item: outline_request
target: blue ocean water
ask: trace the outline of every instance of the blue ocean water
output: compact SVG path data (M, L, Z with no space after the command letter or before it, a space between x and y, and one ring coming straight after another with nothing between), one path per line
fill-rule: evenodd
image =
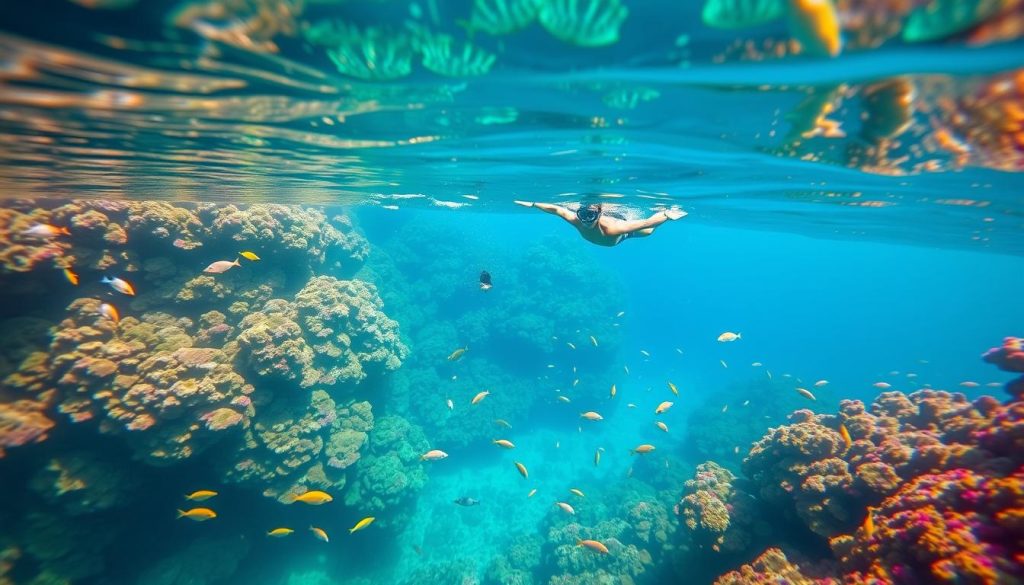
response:
M1024 14L1017 3L782 1L481 0L449 2L245 0L48 0L0 8L0 584L575 584L887 582L1013 583L1019 581L1020 527L992 519L1024 505L1008 487L989 509L970 493L945 505L946 534L968 524L969 536L942 547L897 525L916 490L952 484L943 473L977 473L990 488L1022 481L1019 362L985 363L980 354L1024 330L1024 207L1021 203ZM678 208L688 215L612 247L594 246L567 222L520 203L602 204L609 215L637 220ZM830 25L807 6L833 11L841 51L821 53ZM754 562L777 547L803 570ZM321 490L331 501L307 506L295 497ZM107 286L102 277L122 278L133 294ZM208 501L183 498L198 489L218 492ZM789 432L805 460L780 446ZM932 554L916 558L899 547L906 542ZM820 39L799 24L802 17L819 24Z

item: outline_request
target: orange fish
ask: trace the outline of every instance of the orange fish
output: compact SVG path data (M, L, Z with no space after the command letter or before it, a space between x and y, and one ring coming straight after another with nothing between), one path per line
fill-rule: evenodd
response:
M635 448L636 449L631 449L630 452L632 454L643 454L651 452L655 450L655 446L648 444L642 444Z
M200 522L209 520L217 517L216 513L212 510L208 508L194 508L187 511L177 510L177 518L186 518Z
M656 409L655 414L661 414L667 411L672 407L674 403L669 401L665 401L660 404Z
M105 276L101 280L101 284L108 284L116 291L129 296L133 296L136 294L132 285L126 281L120 278L112 278Z
M79 279L78 275L69 268L63 268L63 274L67 281L73 285L77 286L79 283Z
M670 431L665 423L660 421L656 421L656 423L655 423L662 431L666 432Z
M310 526L309 529L314 535L318 539L326 543L329 543L329 538L326 532L322 529L314 526Z
M562 510L571 515L575 514L573 507L567 503L561 502L554 503L562 509Z
M514 462L515 466L524 479L528 479L528 471L525 465L519 462Z
M852 439L850 434L848 430L845 426L846 425L841 423L839 428L840 434L845 444L846 448L850 448L852 444Z
M111 320L116 324L119 323L120 317L118 312L116 308L112 305L107 303L103 303L100 307L100 314L105 317Z
M598 541L594 540L580 540L577 542L577 546L585 547L595 551L601 554L608 554L609 550L604 544Z
M668 387L673 394L678 396L679 394L678 388L676 386L673 382L669 381L670 382L667 382Z
M476 405L489 395L491 393L487 390L477 393L471 401L471 404Z
M875 528L873 518L873 508L868 508L867 512L868 512L863 524L863 528L865 532L865 535L869 538L873 535Z
M67 227L58 227L47 224L36 224L28 229L23 231L22 234L25 235L43 238L50 237L55 237L59 235L66 235L70 236L71 234Z

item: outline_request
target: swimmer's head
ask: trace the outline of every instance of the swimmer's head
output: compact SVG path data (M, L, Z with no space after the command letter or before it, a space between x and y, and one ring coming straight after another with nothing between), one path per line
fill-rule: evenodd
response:
M602 207L601 203L588 203L584 204L581 204L576 211L576 217L584 225L590 226L596 223L601 215Z

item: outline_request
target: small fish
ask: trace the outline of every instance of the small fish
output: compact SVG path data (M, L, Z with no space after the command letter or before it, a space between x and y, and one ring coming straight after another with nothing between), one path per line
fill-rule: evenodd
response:
M116 324L119 323L120 317L118 312L116 308L112 305L107 303L103 303L100 307L100 314L105 317L111 320Z
M492 443L501 447L508 449L514 449L515 445L510 441L503 439L496 439L491 441Z
M740 447L739 446L735 446L734 448L734 452L735 454L739 454L740 451Z
M569 492L579 497L583 498L586 496L585 495L582 491L577 488L571 488L570 487Z
M635 448L630 450L631 455L639 453L639 454L643 454L651 452L655 450L655 446L648 444L641 444Z
M772 378L772 375L770 371L768 370L766 370L766 374L769 380L773 379Z
M962 387L969 388L975 388L979 386L979 383L972 381L965 381L958 384Z
M762 367L763 364L760 362L754 362L750 365L753 367Z
M120 278L112 278L105 276L101 280L101 284L108 284L116 291L129 296L135 296L135 291L131 284Z
M875 530L875 527L873 519L873 509L869 507L867 511L867 515L863 523L863 527L866 537L871 538Z
M589 338L593 346L597 347L599 344L598 345L598 341L592 334Z
M577 545L588 548L597 552L601 554L608 554L609 550L604 544L598 541L594 540L578 540Z
M511 424L506 421L503 419L497 419L493 422L499 426L510 429L512 428Z
M290 503L299 502L311 505L321 505L333 501L333 497L325 492L317 490L311 490L302 494L295 496Z
M845 444L846 448L850 448L852 444L852 438L848 430L842 422L839 427L839 431L842 438Z
M742 405L744 407L749 405L750 404L750 400L745 400Z
M567 345L570 349L575 350L576 348L575 344L571 343L572 342L567 342Z
M566 403L570 403L570 401L569 397L561 395L557 398L561 401Z
M364 529L376 520L373 516L364 518L351 528L349 530L350 534Z
M728 409L728 404L725 405L724 404L721 410L722 413L726 413Z
M240 256L245 258L251 261L259 261L260 257L254 253L250 251L240 251Z
M664 422L660 421L656 421L655 423L661 430L665 432L669 432L669 430L667 426Z
M616 383L615 385L614 382L611 386L610 391L610 395L611 397L615 397L617 393Z
M629 408L636 408L636 405L633 403L628 403L627 406Z
M464 496L453 500L453 504L454 503L461 506L468 507L479 505L480 501L470 497Z
M561 508L562 510L571 515L576 514L573 508L570 504L563 502L556 502L555 504Z
M36 224L20 233L24 235L43 238L55 237L61 235L66 235L70 236L71 234L67 227L58 227L47 224Z
M267 536L276 538L280 538L285 537L293 533L294 531L293 529L282 527L276 528L267 532Z
M682 349L680 348L675 348L675 350L679 355L683 355L684 353Z
M737 333L726 331L721 334L717 337L717 341L722 342L733 342L741 339L741 335Z
M194 521L200 522L209 520L217 517L217 514L212 510L208 508L194 508L187 511L177 510L177 518L187 518Z
M728 364L723 360L719 360L723 368L728 368Z
M634 467L630 466L627 471L626 477L629 478L631 478L633 474L633 468Z
M877 382L873 384L873 387L880 389L884 389L883 390L891 388L891 384L884 382Z
M212 498L218 495L218 492L209 490L199 490L185 496L186 499L193 501L204 501L208 499Z
M665 401L660 403L656 409L654 414L661 414L667 411L672 407L674 403L669 401Z
M624 316L625 315L625 311L621 311L616 314L616 318L620 318Z
M229 271L232 267L241 266L237 258L233 261L222 260L214 262L206 267L203 272L213 274L219 274Z
M601 451L602 450L599 449L595 450L594 460L594 464L596 467L599 463L601 458Z
M548 363L547 368L554 368L557 367L553 364L549 364Z
M556 441L555 446L556 449L559 449L560 447L560 441Z
M906 376L909 379L913 379L918 377L918 374L914 373L907 373Z
M63 268L63 274L66 280L71 284L75 286L79 285L79 279L78 275L69 268Z
M592 421L600 421L604 419L599 413L592 411L586 411L588 412L581 413L579 417Z
M454 409L454 404L452 400L453 399L447 398L446 401L447 408L451 411Z
M640 350L641 355L645 356L643 357L649 358L651 354L645 350Z
M329 538L326 532L322 529L311 525L309 529L314 535L318 539L326 543L329 543Z
M808 390L803 388L797 387L795 390L800 394L809 400L816 401L815 396Z
M673 394L678 396L679 392L677 387L673 382L669 381L670 382L667 382L668 387Z
M447 358L448 361L456 361L460 359L468 349L468 347L463 348L459 348L453 351Z
M577 378L573 380L572 387L577 387L580 381L579 378Z
M441 450L435 449L427 452L421 455L420 460L423 461L433 461L442 460L448 457L448 454Z
M525 465L519 462L514 462L515 466L524 479L528 479L528 471Z
M1003 385L999 382L991 382L986 384L986 387L993 388L997 388Z
M487 390L477 393L471 401L471 405L475 405L479 403L491 393Z
M819 380L814 383L814 387L821 387L826 386L829 382L828 380L822 379L823 380Z
M626 375L629 375L629 370L628 366L624 365L623 368Z
M532 498L537 492L537 488L532 488L534 489L531 489L527 496L527 498Z

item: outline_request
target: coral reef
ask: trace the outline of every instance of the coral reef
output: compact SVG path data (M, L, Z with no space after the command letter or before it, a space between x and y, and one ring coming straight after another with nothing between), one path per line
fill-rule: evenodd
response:
M362 514L379 516L378 526L402 526L410 513L416 496L426 483L427 475L419 456L430 447L423 431L417 426L400 417L392 415L381 418L370 436L368 453L358 464L358 480L350 485L345 497L346 505L358 510Z
M141 574L136 581L139 585L214 585L228 582L235 573L241 560L249 551L249 540L233 537L202 536L158 562Z
M68 583L78 582L101 573L105 567L104 550L110 545L117 533L116 526L107 519L93 516L82 516L80 521L69 521L68 517L41 510L33 510L26 513L22 523L18 525L17 539L26 557L34 562L37 572L29 582L33 584Z
M487 569L484 580L484 584L503 585L533 585L538 582L535 576L536 567L540 565L542 556L543 538L537 535L528 535L524 534L514 538L504 553L493 559Z
M684 525L684 548L691 551L709 548L714 551L741 552L751 544L752 525L757 515L749 495L734 487L733 483L736 478L732 473L711 461L698 465L693 479L685 481L684 495L674 509ZM761 532L766 532L762 526Z
M994 364L1001 370L1014 373L1024 373L1024 338L1012 337L1006 337L1002 346L988 350L982 357L985 362ZM1014 400L1024 400L1024 374L1006 385L1007 392L1011 394Z
M713 585L778 585L783 583L787 585L838 585L838 581L830 578L820 578L808 576L801 571L801 567L790 562L782 551L776 548L767 550L751 563L742 567L737 571L730 572L716 579Z
M130 504L137 495L136 490L139 486L137 479L123 461L115 461L96 453L81 451L57 454L37 471L30 483L30 488L51 504L59 505L70 514L77 515L105 510Z

